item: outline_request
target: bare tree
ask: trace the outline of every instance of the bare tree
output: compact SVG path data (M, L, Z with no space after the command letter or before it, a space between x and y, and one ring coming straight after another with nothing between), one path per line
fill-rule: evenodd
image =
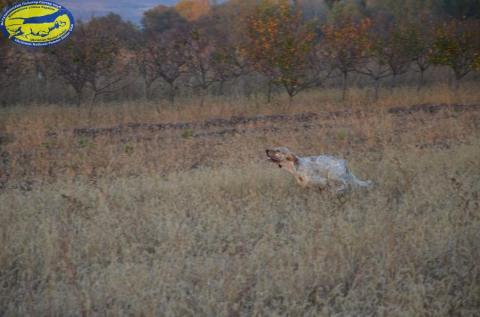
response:
M134 60L138 71L144 82L144 96L147 101L151 98L151 87L156 80L160 77L158 73L155 68L155 64L153 61L153 57L150 52L150 49L142 45L135 50L135 58Z
M343 79L342 100L345 99L348 86L348 80L349 74L353 72L365 63L364 55L368 44L365 37L371 25L371 20L367 19L357 22L348 18L336 24L331 24L325 25L322 29L324 37L320 47L320 52L323 56L325 61L331 65L335 69L341 73Z
M88 81L88 70L86 66L88 62L87 49L86 25L81 22L78 22L75 31L69 40L57 46L54 46L47 51L50 61L50 70L55 74L53 75L59 77L68 85L72 87L76 95L76 103L79 107L83 100L83 93Z
M441 65L448 66L453 72L455 76L455 88L458 88L461 80L472 71L480 69L480 37L478 31L480 27L480 22L477 20L452 20L438 27L435 36L432 53L432 62L437 65Z
M75 90L78 106L82 102L83 92L87 86L92 91L90 112L98 96L118 91L126 85L125 81L130 69L130 61L131 57L122 38L128 27L122 28L122 21L119 16L112 14L105 17L94 18L87 23L79 22L73 36L64 44L51 48L49 52L54 65L54 72ZM118 27L117 33L109 31Z
M363 55L365 61L356 69L357 73L364 75L372 79L374 83L375 95L375 100L378 99L380 85L380 81L385 78L391 76L392 72L389 63L389 55L394 54L388 46L388 32L384 24L380 23L377 17L372 28L368 29L365 40L366 44Z
M395 88L397 76L398 76L407 72L413 59L413 55L410 49L410 38L405 26L397 24L394 24L388 32L383 44L384 46L382 52L385 62L388 66L392 77L391 80L391 89Z
M213 70L218 80L218 91L221 96L224 92L225 83L246 74L250 71L250 65L248 60L243 56L241 46L243 33L242 32L242 19L237 15L242 14L236 10L236 6L222 5L223 6L214 7L210 14L197 21L195 25L201 33L208 34L208 39L213 47L214 51L211 57L211 62Z
M187 73L190 77L187 85L200 92L200 106L204 106L204 100L208 90L213 84L219 81L218 75L214 67L215 49L213 41L209 38L207 34L195 28L190 33L189 39L185 48Z
M128 23L124 23L118 15L112 14L99 18L93 18L87 25L87 36L89 40L87 47L87 63L85 66L87 69L87 82L92 90L93 94L91 101L92 106L99 95L114 93L127 85L126 81L127 77L131 70L131 63L132 57L126 47L128 36L128 32L133 31L128 27ZM110 31L116 29L115 33Z
M168 98L173 105L175 100L178 82L182 75L186 73L186 64L187 62L185 52L187 44L187 40L185 32L180 29L171 29L148 41L146 48L149 66L154 78L155 77L161 79L168 87Z
M432 65L432 52L434 37L434 31L435 25L430 17L424 17L418 22L406 24L406 31L408 39L408 48L411 54L413 63L420 75L417 89L419 90L425 85L425 73Z

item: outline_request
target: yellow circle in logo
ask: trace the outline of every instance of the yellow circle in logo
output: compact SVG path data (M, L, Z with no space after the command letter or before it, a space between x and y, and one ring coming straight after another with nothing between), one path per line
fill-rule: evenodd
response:
M55 44L63 40L69 36L73 30L74 26L74 20L72 14L66 9L60 5L47 1L29 1L19 3L7 9L0 17L0 28L6 37L19 44L30 46L42 46Z

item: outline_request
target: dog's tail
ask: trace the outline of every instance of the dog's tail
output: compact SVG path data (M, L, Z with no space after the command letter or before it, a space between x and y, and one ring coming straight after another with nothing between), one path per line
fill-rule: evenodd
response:
M352 176L354 185L359 187L366 188L370 188L374 187L374 182L370 180L368 180L364 181L357 178L353 175Z

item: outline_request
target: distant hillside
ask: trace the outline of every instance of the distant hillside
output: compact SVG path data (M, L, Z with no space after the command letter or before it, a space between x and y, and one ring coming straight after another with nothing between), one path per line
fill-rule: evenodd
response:
M139 24L144 11L148 10L152 7L160 4L169 5L175 4L178 0L100 0L102 1L94 0L84 0L80 1L68 0L56 0L55 2L64 6L72 11L76 19L88 20L93 16L100 16L105 15L110 12L116 13L122 16L125 20L129 20L135 23Z

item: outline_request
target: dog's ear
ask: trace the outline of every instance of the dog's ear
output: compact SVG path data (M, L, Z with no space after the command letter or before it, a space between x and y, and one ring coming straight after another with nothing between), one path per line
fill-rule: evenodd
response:
M286 159L289 161L293 161L291 162L297 163L298 159L299 158L295 157L297 156L291 153L289 153L286 157Z

